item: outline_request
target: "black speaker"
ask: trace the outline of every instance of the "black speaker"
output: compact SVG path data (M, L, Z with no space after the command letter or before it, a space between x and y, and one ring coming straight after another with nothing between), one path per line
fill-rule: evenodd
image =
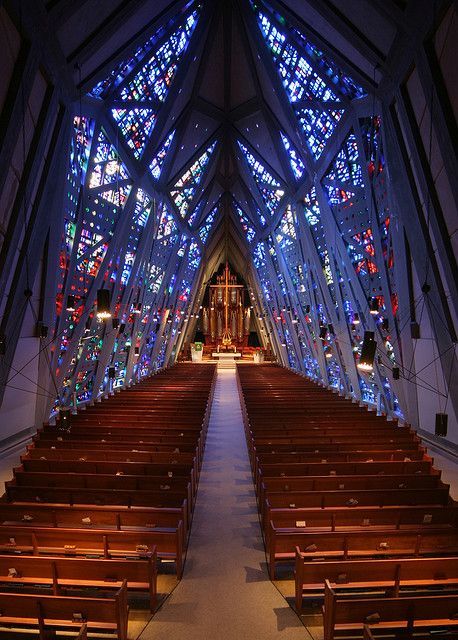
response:
M324 341L326 339L327 331L327 327L325 326L320 326L319 338Z
M115 368L114 366L110 366L108 369L108 378L110 379L114 379L115 377Z
M420 327L418 323L416 322L411 322L410 328L411 330L411 338L414 339L420 339Z
M447 433L448 419L448 414L442 413L436 413L435 420L435 436L446 437Z
M48 334L48 327L41 322L43 321L38 321L36 327L36 336L39 338L43 338L41 339L47 338Z
M119 324L120 324L119 318L112 318L112 328L115 330L119 328Z
M396 380L400 379L400 371L399 367L393 367L392 372L392 376L394 380Z

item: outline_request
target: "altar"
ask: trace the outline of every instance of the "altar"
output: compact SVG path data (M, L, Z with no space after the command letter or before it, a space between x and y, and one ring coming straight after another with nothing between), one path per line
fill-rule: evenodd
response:
M237 358L241 358L242 354L239 352L213 352L212 354L212 358L216 358L220 361L232 361L236 359Z
M221 352L222 351L217 351L212 353L212 358L217 359L218 361L218 369L222 369L226 368L228 369L232 369L236 367L236 358L241 358L242 354L239 352L231 352L227 351Z

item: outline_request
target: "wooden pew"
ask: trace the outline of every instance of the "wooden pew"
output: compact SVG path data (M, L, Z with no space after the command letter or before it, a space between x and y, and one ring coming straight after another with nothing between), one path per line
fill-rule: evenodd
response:
M271 521L276 528L322 529L333 531L339 530L375 527L400 530L424 527L435 528L458 528L458 507L455 503L446 507L441 505L391 506L380 507L376 506L352 507L339 507L326 509L272 508L266 499L265 510L267 523Z
M59 472L33 472L15 468L13 480L5 483L7 496L10 488L15 486L28 487L43 487L52 488L56 487L70 489L90 489L119 490L140 492L149 491L159 492L169 491L176 494L182 494L192 506L194 499L194 484L189 478L176 476L154 476L118 474L103 474L80 472L67 473Z
M73 597L16 593L0 593L1 625L6 626L27 628L34 627L39 627L40 639L46 637L46 628L59 628L74 629L76 624L85 622L89 630L98 630L108 633L113 633L118 640L127 640L128 610L126 581L112 598L97 598Z
M267 492L266 497L273 508L287 507L292 508L324 508L367 506L377 506L382 507L390 505L449 505L449 490L448 486L431 489L397 489L375 490L351 490L321 491L309 492L305 491L275 492Z
M333 589L337 589L340 595L347 589L349 596L352 590L391 589L397 598L402 587L415 587L425 589L432 587L458 587L458 557L426 558L402 558L380 559L376 561L368 560L357 560L319 561L311 562L296 546L295 569L295 603L297 612L301 612L303 596L323 593L324 581L327 579Z
M181 521L177 528L156 528L148 530L81 529L0 525L0 554L56 555L100 557L107 559L128 557L136 559L145 557L156 549L158 559L175 562L177 578L181 578L183 565L182 524Z
M113 450L102 449L92 450L66 448L63 446L52 448L38 448L28 446L27 452L23 458L50 461L58 460L63 461L88 462L123 462L128 463L132 462L157 464L168 464L191 463L195 466L196 464L195 452L175 451L157 451L139 450L135 451L129 450Z
M68 589L82 590L89 588L96 588L105 591L118 590L126 579L127 590L143 591L149 594L150 611L155 609L157 597L157 586L156 547L141 560L78 558L55 556L37 556L15 555L13 559L10 555L0 555L0 583L16 588L29 589L35 585L49 586L54 595L67 595Z
M136 507L132 508L122 507L115 508L93 505L84 507L78 506L47 504L32 504L24 505L0 502L0 525L77 528L92 529L90 528L120 530L152 529L157 527L170 528L177 528L187 511L182 508L170 508Z
M383 558L388 556L407 557L415 557L433 555L458 555L458 533L456 529L437 529L385 530L377 528L374 532L371 528L342 531L303 530L295 529L276 529L271 522L270 532L267 541L267 549L271 579L275 579L275 566L277 562L290 562L295 556L296 547L300 548L304 557L311 561L315 559L340 559L345 560L355 558Z
M342 633L358 631L362 633L364 623L369 623L371 619L378 618L377 626L411 630L417 628L429 630L436 628L458 628L458 601L456 595L406 596L395 598L378 597L352 598L340 597L332 588L330 584L326 579L323 614L324 628L324 640L334 640L336 632L340 638Z
M408 629L403 629L400 631L391 631L384 627L377 629L377 626L364 624L363 640L377 640L377 638L383 638L383 640L431 640L435 636L443 640L458 640L458 631L454 631L450 628L437 629L433 630L434 636L427 630L422 631L417 629L409 631Z

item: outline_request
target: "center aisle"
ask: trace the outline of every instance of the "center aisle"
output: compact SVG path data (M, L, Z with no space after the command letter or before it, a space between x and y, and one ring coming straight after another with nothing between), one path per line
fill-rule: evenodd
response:
M219 369L211 413L206 446L183 579L161 609L153 618L141 635L139 640L215 640L220 637L227 640L284 638L290 640L303 640L309 636L298 618L269 580L265 565L265 557L243 427L242 417L234 369Z

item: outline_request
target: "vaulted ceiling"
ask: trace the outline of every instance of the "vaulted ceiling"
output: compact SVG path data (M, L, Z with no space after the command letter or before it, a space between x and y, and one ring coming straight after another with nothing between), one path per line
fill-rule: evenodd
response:
M221 204L212 232L236 242L241 253L246 253L246 236L240 224L248 225L257 238L265 238L277 224L286 204L305 194L313 183L314 176L330 164L334 151L333 139L328 139L318 162L304 140L304 131L291 105L293 97L284 92L272 48L267 40L267 29L260 24L260 11L275 25L287 21L298 47L310 47L308 62L313 62L313 49L333 66L336 74L346 74L360 89L359 97L378 91L398 44L407 38L406 27L411 21L412 6L405 12L406 3L392 0L331 2L320 0L256 3L249 0L228 0L192 2L138 1L97 1L97 12L90 0L77 3L50 0L47 4L50 21L67 62L67 72L71 75L85 110L104 121L105 129L119 142L122 155L128 167L152 189L169 197L180 177L216 141L203 178L186 211L185 221L178 216L179 226L198 228L215 205ZM195 18L173 74L173 81L164 96L126 90L125 75L134 78L147 59L147 53L160 47L190 14ZM138 109L150 108L154 118L144 146L132 161L132 145L117 131L112 108L125 109L127 104ZM149 163L173 134L159 181L150 180ZM260 163L277 187L277 195L262 193L264 176L255 174L254 163ZM298 173L293 170L285 144L295 150L304 168ZM332 71L316 58L327 86L332 86ZM344 122L324 123L322 127L332 126L333 138L339 139L339 126L347 127ZM117 80L109 75L132 58ZM134 124L147 128L144 115L132 117ZM362 98L358 108L368 113L368 98ZM324 110L323 102L315 99L313 108ZM354 94L339 97L346 105ZM122 110L116 117L122 131ZM310 97L302 96L302 106L306 107Z

